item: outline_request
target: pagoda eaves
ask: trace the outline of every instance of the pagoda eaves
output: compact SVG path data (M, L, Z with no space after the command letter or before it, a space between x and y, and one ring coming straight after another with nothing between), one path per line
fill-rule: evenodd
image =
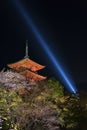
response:
M35 72L44 68L46 67L35 62L28 58L25 58L17 62L10 64L8 64L8 68L9 67L15 70L19 71L20 69L20 67L26 68L30 70Z
M32 81L38 81L45 80L47 78L43 76L41 76L28 70L26 70L22 72L19 73L24 76L28 79Z

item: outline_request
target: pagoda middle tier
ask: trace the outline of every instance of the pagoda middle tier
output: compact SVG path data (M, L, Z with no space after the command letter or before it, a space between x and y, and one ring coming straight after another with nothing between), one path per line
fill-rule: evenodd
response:
M28 58L25 58L17 62L10 64L8 64L8 67L17 71L20 71L20 68L25 68L30 70L34 72L35 72L44 68L46 67L35 62Z
M28 70L25 70L19 73L24 76L25 76L27 80L32 81L37 81L35 82L39 81L44 80L47 78L43 76L38 75L40 74L34 73Z

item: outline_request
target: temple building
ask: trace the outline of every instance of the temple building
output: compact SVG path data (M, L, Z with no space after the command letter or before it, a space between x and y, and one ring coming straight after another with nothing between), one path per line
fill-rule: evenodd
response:
M26 79L30 82L34 82L32 81L36 82L39 81L44 80L47 78L38 74L38 71L46 67L35 62L30 59L29 60L28 51L28 41L26 41L26 52L25 57L21 60L17 62L9 64L8 63L8 67L16 71L17 72L18 72L22 75L26 77Z

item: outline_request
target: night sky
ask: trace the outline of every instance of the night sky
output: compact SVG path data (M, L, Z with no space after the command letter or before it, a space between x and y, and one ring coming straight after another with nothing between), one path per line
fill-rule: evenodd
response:
M75 0L71 1L71 0L67 1L57 0L20 0L28 12L32 19L32 20L37 27L43 37L56 56L62 63L62 65L67 67L70 74L76 83L85 82L87 82L87 4L83 0L79 1ZM1 0L0 3L0 67L1 69L5 67L8 63L12 63L17 61L21 59L25 56L25 47L26 39L28 39L29 43L29 55L31 59L43 65L47 65L47 75L53 76L55 77L56 76L54 70L50 64L49 58L46 55L43 49L38 42L31 30L31 29L27 28L26 24L20 15L13 3L14 0Z

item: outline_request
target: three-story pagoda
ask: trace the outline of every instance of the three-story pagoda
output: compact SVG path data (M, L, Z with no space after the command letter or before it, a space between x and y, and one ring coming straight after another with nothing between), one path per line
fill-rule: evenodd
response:
M9 64L8 63L8 67L16 71L17 72L18 72L22 75L26 77L27 80L29 80L29 82L34 82L32 81L36 82L39 81L44 80L47 78L38 74L38 71L46 67L35 62L30 59L29 60L28 51L28 41L26 41L26 52L25 57L21 60L17 62Z

